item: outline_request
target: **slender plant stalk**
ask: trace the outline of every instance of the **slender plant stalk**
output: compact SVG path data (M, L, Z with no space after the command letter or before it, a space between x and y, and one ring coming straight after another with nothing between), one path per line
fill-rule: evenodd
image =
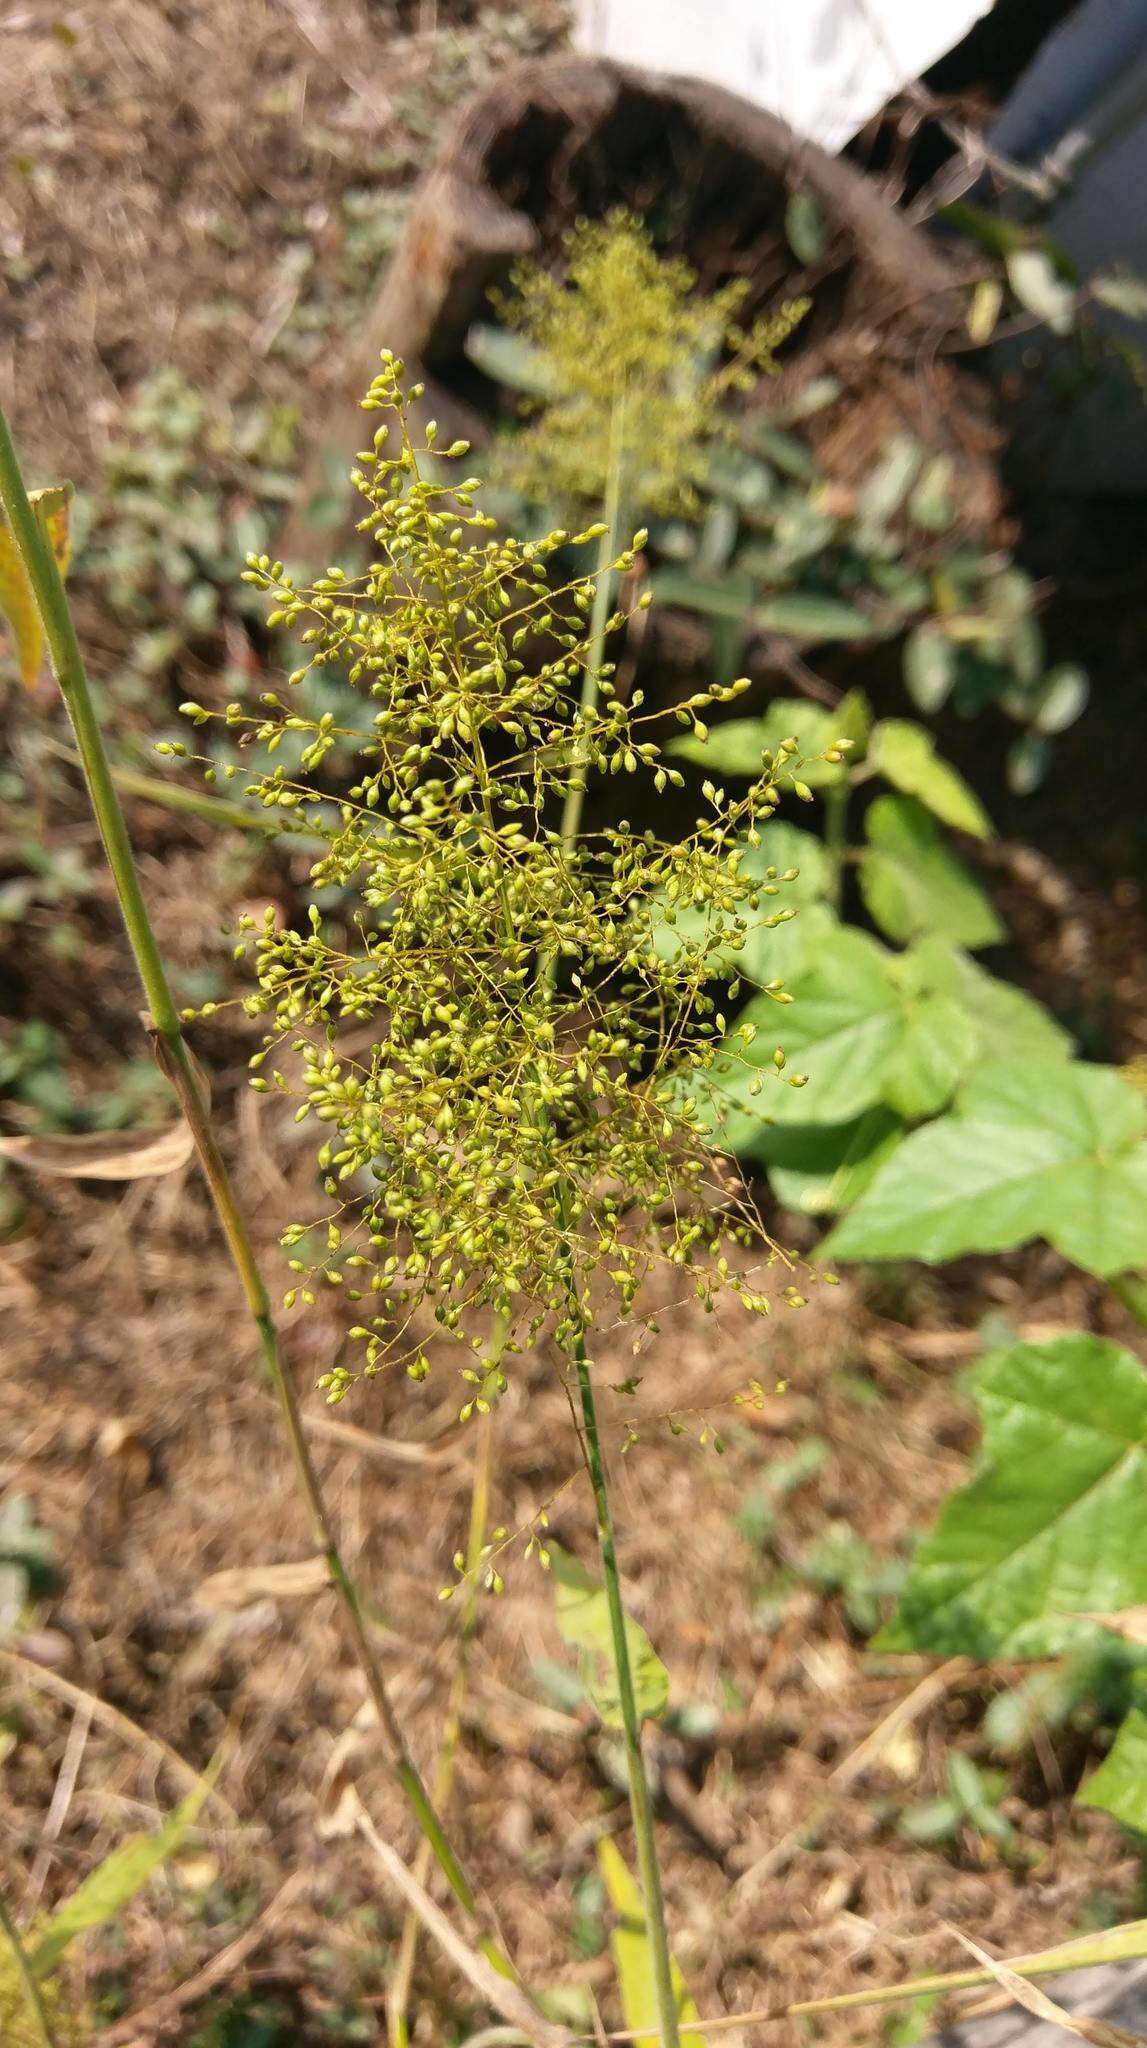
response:
M433 1786L433 1799L439 1814L446 1814L450 1802L462 1732L462 1720L469 1677L470 1650L477 1631L480 1587L479 1574L488 1524L493 1462L495 1413L493 1409L479 1421L479 1440L472 1479L468 1532L465 1554L465 1577L458 1652ZM409 2048L407 2010L420 1932L420 1920L412 1908L408 1910L403 1924L398 1953L387 1989L387 2023L390 2048ZM498 1316L487 1364L496 1363L504 1350L509 1331L508 1318ZM423 1842L414 1866L416 1879L425 1885L430 1859L429 1845Z
M584 718L591 718L597 706L599 691L599 673L604 654L605 632L611 611L613 578L612 566L619 547L621 512L624 433L626 401L623 391L614 400L611 416L608 469L604 507L604 530L600 538L595 576L595 588L579 706ZM568 850L573 847L579 834L586 786L588 748L582 731L574 744L560 827L562 841Z
M592 1378L579 1307L577 1331L572 1348L577 1377L587 1459L595 1504L598 1541L608 1608L613 1658L620 1706L640 1882L645 1909L646 1935L652 1963L661 2048L679 2048L679 2011L673 1980L651 1799L641 1744L641 1725L636 1702L611 1509ZM571 1309L577 1297L571 1293Z
M13 1961L35 2037L42 2048L58 2048L58 2042L19 1932L10 1912L2 1890L0 1890L0 1928Z
M611 1508L591 1368L585 1344L585 1315L571 1266L566 1295L574 1334L570 1350L576 1371L587 1464L594 1497L597 1535L609 1616L613 1658L623 1730L632 1815L657 2006L661 2048L679 2048L678 2016L650 1794L641 1745L641 1727L632 1675ZM606 632L612 598L612 564L618 552L621 525L625 394L616 397L611 416L609 466L604 504L604 531L601 535L580 708L587 721L596 711ZM561 838L567 852L572 852L580 830L585 794L588 749L580 738L574 749L561 820ZM545 962L548 974L556 972L555 958Z
M186 1041L150 920L59 569L30 505L6 418L0 409L0 501L37 602L56 678L73 728L84 776L147 1003L157 1056L184 1113L258 1337L262 1362L273 1384L316 1545L324 1557L341 1605L347 1635L362 1671L390 1753L392 1766L423 1834L465 1914L478 1920L476 1897L450 1845L405 1741L366 1624L358 1593L344 1562L304 1432L295 1390L284 1363L265 1285L211 1122L206 1097ZM481 1944L489 1960L505 1974L514 1974L496 1945L483 1936Z

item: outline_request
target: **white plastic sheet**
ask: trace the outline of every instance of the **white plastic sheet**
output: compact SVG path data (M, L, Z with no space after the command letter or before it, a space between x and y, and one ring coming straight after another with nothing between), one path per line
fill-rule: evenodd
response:
M963 38L974 22L989 10L994 0L577 0L575 42L582 51L673 74L690 76L723 86L783 117L799 133L831 150L841 148L904 83L911 81Z

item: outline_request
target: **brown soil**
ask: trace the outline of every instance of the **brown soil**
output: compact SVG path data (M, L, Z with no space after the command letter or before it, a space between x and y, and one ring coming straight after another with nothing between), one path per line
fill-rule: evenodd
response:
M239 1300L197 1180L187 1172L121 1190L36 1183L17 1233L0 1247L2 1490L27 1497L56 1548L61 1584L0 1652L4 1797L0 1860L18 1913L26 1875L55 1901L115 1842L171 1806L185 1785L161 1746L198 1769L227 1741L218 1803L197 1838L110 1934L85 1944L82 1976L130 2013L181 1986L298 1880L282 1909L197 2011L172 2017L164 2038L184 2042L246 1992L281 2017L284 2042L375 2041L401 1916L378 1870L345 1826L351 1783L385 1835L412 1856L412 1829L387 1777L330 1599L253 1599L223 1614L198 1597L210 1573L304 1557L308 1546L269 1394L259 1381ZM597 1353L604 1383L645 1373L634 1397L606 1397L623 1561L633 1607L668 1663L681 1720L654 1743L673 1941L703 2012L734 2011L960 1965L946 1921L1004 1953L1040 1946L1137 1906L1139 1859L1111 1821L1070 1808L1087 1745L1040 1751L1005 1804L1031 1857L1016 1869L970 1835L949 1851L911 1847L894 1832L898 1808L941 1790L951 1744L986 1759L978 1729L987 1696L1012 1674L949 1666L888 1751L841 1791L830 1775L927 1675L925 1662L875 1656L842 1605L794 1569L826 1529L848 1523L881 1561L896 1558L965 1469L976 1435L958 1382L986 1313L1026 1328L1101 1327L1136 1342L1095 1286L1039 1251L1021 1259L846 1283L763 1327L667 1301L661 1339L635 1367L625 1332L605 1331ZM139 377L168 362L213 392L296 398L320 416L355 316L340 201L352 187L400 197L431 147L445 108L515 50L542 48L555 31L543 7L403 10L377 0L51 6L32 0L0 21L9 130L0 194L0 375L37 471L92 480L101 446ZM594 1947L591 1879L601 1833L633 1854L614 1748L546 1676L569 1659L554 1628L550 1582L512 1541L502 1558L507 1590L482 1602L453 1807L460 1842L532 1984L590 1991L617 2024L611 1965ZM348 1549L367 1588L396 1699L420 1763L431 1772L456 1662L457 1608L436 1598L465 1530L475 1436L458 1428L450 1368L419 1389L380 1381L330 1416L311 1389L338 1332L320 1311L286 1323L289 1352ZM1084 862L1053 809L1042 846L1068 897L1044 907L1029 875L998 880L1052 994L1074 903L1092 950L1076 981L1104 998L1097 1033L1125 1056L1147 1040L1140 909L1113 831ZM82 973L52 959L49 908L33 908L0 957L14 1015L45 1015L71 1046L77 1080L101 1079L138 1045L135 996L108 886L100 878L71 916L82 939ZM183 967L222 957L235 902L291 887L289 866L224 850L210 833L141 804L131 814L161 935ZM524 1360L496 1425L494 1519L519 1532L548 1504L555 1534L588 1561L593 1535L565 1389L555 1359ZM278 1230L310 1200L310 1144L243 1088L243 1030L221 1019L197 1034L269 1271L281 1273ZM417 2043L460 2040L481 2021L459 1979L423 1946L417 1973ZM788 1496L765 1552L741 1528L773 1465L813 1435L827 1446L818 1472ZM98 875L97 849L81 808L55 798L42 822ZM322 318L298 341L290 253L302 238L314 258L305 286ZM881 2040L881 2017L825 2022L818 2039ZM753 1378L790 1385L759 1412L731 1400ZM102 675L114 673L117 628L90 618ZM56 713L8 697L10 727ZM722 1429L724 1456L698 1444L702 1415ZM1066 787L1093 740L1064 746ZM795 2024L759 2036L796 2044ZM630 1418L640 1442L619 1456Z

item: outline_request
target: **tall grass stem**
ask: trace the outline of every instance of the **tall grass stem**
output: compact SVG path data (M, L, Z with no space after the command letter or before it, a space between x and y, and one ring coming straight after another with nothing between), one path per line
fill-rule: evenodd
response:
M274 1387L297 1478L317 1547L323 1554L341 1606L346 1632L378 1717L393 1768L419 1826L464 1913L478 1920L476 1897L447 1838L406 1743L364 1617L359 1595L343 1558L305 1435L294 1384L287 1370L255 1251L212 1125L206 1096L186 1041L147 909L61 575L48 540L32 510L6 417L0 409L0 501L40 613L53 668L73 730L91 806L99 830L148 1007L157 1055L184 1114L258 1336L261 1360ZM486 1956L505 1974L513 1974L495 1943L482 1937Z
M678 2016L650 1794L641 1743L641 1726L632 1674L611 1507L591 1367L586 1351L584 1311L571 1268L567 1297L574 1334L572 1346L588 1468L594 1497L598 1543L609 1616L612 1652L622 1720L632 1816L657 2006L661 2048L679 2048ZM609 462L594 594L580 702L581 717L587 724L597 709L606 631L612 602L613 563L618 552L622 517L622 482L626 398L623 390L615 398L611 414ZM572 853L581 828L589 751L580 737L573 752L561 820L561 838L567 853Z
M583 721L588 721L596 710L600 692L600 674L613 595L613 564L619 549L621 525L626 400L624 392L619 392L613 403L610 428L609 463L603 509L603 531L600 537L595 576L595 584L579 708ZM561 819L561 839L568 852L573 848L579 835L586 788L588 753L583 729L575 741Z

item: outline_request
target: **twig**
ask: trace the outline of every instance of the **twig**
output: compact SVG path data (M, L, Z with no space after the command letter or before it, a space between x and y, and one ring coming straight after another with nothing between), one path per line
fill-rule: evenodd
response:
M116 2022L96 2035L95 2048L119 2048L119 2044L132 2044L156 2032L169 2021L233 1975L236 1971L261 1944L307 1882L306 1872L294 1871L255 1922L206 1963L195 1975L145 2008Z
M568 2031L547 2020L519 1987L504 1977L459 1935L449 1920L386 1841L378 1833L365 1811L360 1811L357 1818L358 1829L397 1890L418 1917L426 1931L477 1993L511 2026L519 2029L534 2048L570 2048L572 2038Z
M86 1698L77 1704L66 1742L64 1754L21 1907L28 1918L40 1896L50 1864L52 1848L60 1833L72 1799L93 1718L92 1701Z
M745 1894L781 1870L807 1837L818 1829L856 1778L879 1757L885 1748L971 1667L966 1657L953 1657L938 1669L928 1673L831 1772L825 1794L798 1825L782 1836L740 1874L730 1894L730 1902L739 1892Z
M971 1660L963 1656L955 1656L925 1676L907 1696L896 1704L878 1724L830 1774L829 1784L841 1790L848 1789L868 1766L876 1761L888 1746L971 1668Z
M161 1738L147 1731L120 1710L62 1676L6 1648L0 1647L0 1656L23 1681L76 1708L86 1708L93 1720L132 1745L154 1751L167 1763L187 1792L198 1791L202 1785L201 1775ZM213 1785L208 1796L223 1810L231 1823L238 1824L240 1817L222 1792Z
M376 1433L313 1411L304 1411L302 1420L307 1432L388 1462L422 1467L447 1465L456 1462L465 1447L462 1438L440 1447L382 1437Z
M288 8L300 33L314 51L363 105L377 124L384 130L394 118L393 104L388 96L378 91L373 80L343 55L336 26L328 24L323 9L312 0L288 0Z
M761 639L760 648L762 658L777 669L806 697L823 705L830 710L835 710L843 700L844 692L811 669L798 654L791 640L776 634L768 634Z

